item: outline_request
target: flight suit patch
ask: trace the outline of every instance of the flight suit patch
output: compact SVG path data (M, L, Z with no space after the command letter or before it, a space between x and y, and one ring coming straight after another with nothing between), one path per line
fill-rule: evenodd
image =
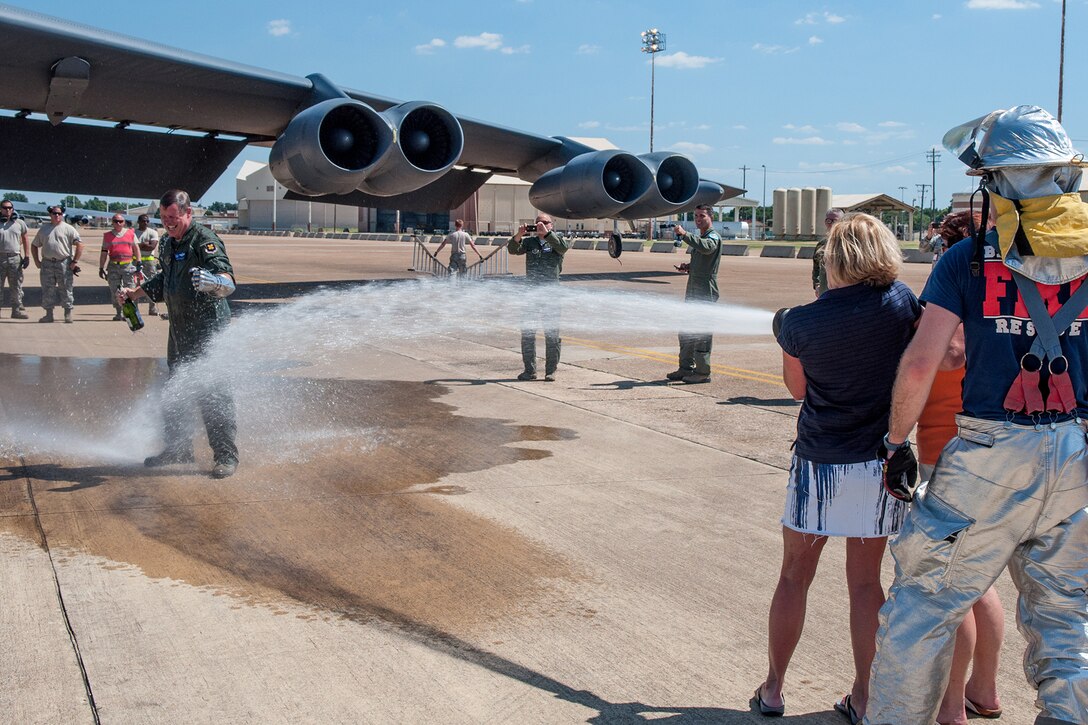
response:
M185 259L187 255L185 251L174 252L173 257L175 261L181 261Z
M205 244L204 248L206 252L211 253L216 253L216 245L210 242Z

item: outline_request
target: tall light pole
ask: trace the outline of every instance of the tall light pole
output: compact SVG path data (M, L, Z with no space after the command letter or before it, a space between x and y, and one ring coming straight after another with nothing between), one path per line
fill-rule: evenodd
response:
M664 51L666 47L666 36L656 28L641 32L642 43L641 52L651 54L651 92L650 115L650 138L649 151L653 153L654 117L655 65L655 55L659 52Z
M650 131L649 150L652 154L654 147L654 106L655 84L655 55L666 48L666 39L665 34L660 32L656 27L641 33L642 43L641 51L651 55L651 92L650 115ZM647 239L652 241L656 219L650 218L648 222Z
M766 168L765 164L760 164L763 171L763 188L761 200L762 214L762 224L761 237L764 241L766 238L766 210L765 206L766 188Z

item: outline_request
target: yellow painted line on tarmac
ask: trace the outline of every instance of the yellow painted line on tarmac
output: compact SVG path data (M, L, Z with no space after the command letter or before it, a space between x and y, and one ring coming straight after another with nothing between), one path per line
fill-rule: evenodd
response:
M571 337L563 336L563 340L589 348L618 353L659 362L676 363L676 355L656 351L611 344ZM783 380L779 375L771 374L718 364L711 364L711 372L741 379L771 384L785 387Z

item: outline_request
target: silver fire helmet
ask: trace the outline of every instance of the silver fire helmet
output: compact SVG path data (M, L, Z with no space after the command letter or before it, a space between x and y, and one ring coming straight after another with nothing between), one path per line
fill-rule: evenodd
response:
M1084 166L1084 156L1076 150L1064 128L1045 110L1037 106L1022 105L1006 110L998 110L953 128L944 135L942 142L944 146L972 169L969 174L979 175L990 169L1047 166Z

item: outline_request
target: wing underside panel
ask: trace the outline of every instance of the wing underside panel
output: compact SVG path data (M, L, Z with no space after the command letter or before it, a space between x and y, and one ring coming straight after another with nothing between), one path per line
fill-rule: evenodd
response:
M54 127L49 122L0 116L0 139L4 139L4 157L0 167L0 187L33 191L129 197L157 198L170 188L186 189L194 200L199 199L221 175L246 145L245 140L232 140L67 123Z

